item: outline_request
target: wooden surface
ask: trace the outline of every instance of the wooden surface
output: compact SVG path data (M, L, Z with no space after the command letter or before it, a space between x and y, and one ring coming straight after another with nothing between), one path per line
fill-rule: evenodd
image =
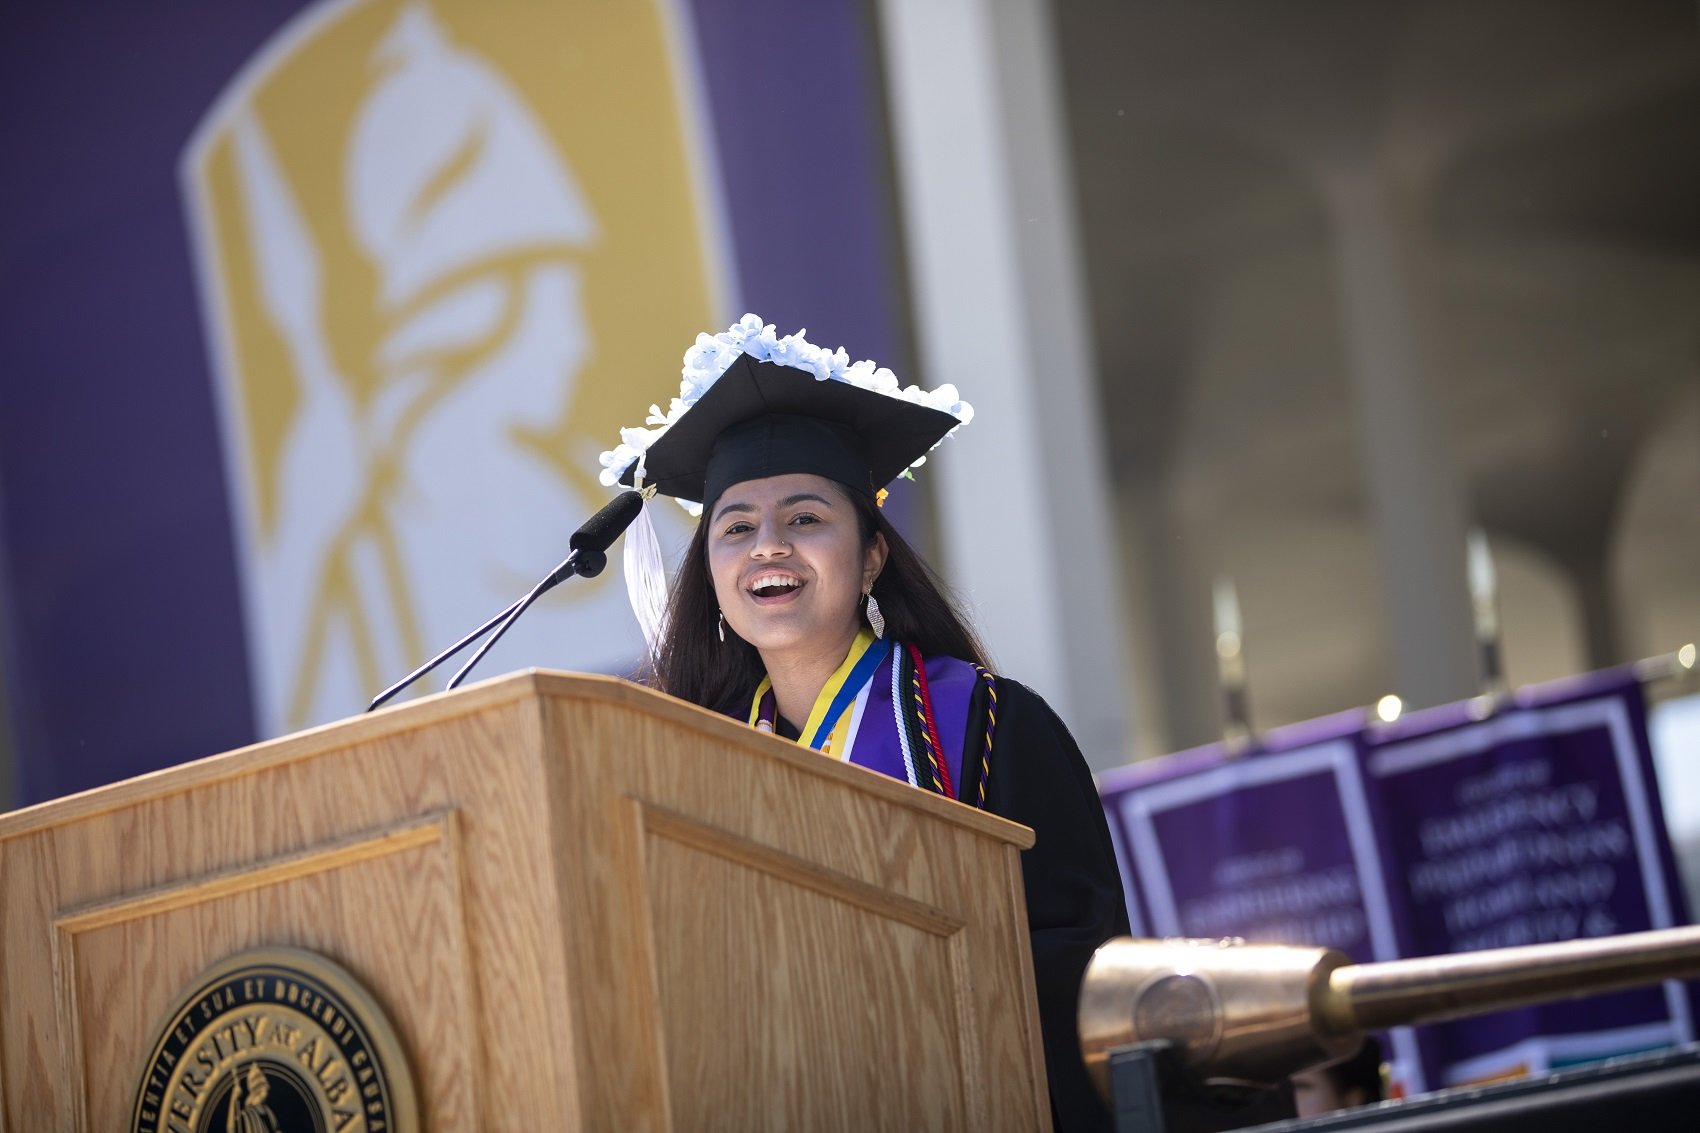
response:
M623 682L532 671L0 817L0 1130L111 1130L125 1125L141 1065L172 1002L202 969L244 947L293 944L336 959L382 1003L409 1054L426 1129L1032 1129L1048 1125L1017 857L1030 832Z

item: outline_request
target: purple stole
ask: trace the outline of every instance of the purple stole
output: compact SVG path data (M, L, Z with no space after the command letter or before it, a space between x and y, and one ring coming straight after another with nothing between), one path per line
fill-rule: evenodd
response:
M964 794L961 763L970 704L979 676L972 665L951 657L927 657L925 671L936 725L952 781L959 798ZM893 671L901 645L894 647L872 676L867 704L853 742L850 762L903 781L909 780L894 716L892 696ZM924 751L912 753L923 785L930 781ZM900 690L902 710L915 712L915 695L912 687Z
M870 644L868 660L876 649L885 649L884 656L859 686L847 683L834 693L833 709L815 731L823 748L833 735L839 713L854 711L856 701L863 702L847 761L924 789L935 790L933 769L924 740L916 738L927 730L919 721L920 698L914 681L900 675L913 672L905 646L875 641ZM979 768L970 766L977 780L966 788L962 783L962 758L970 705L982 676L974 665L946 656L925 659L924 668L927 697L955 797L977 806ZM751 708L749 722L771 732L774 710L771 689ZM908 726L900 731L896 712L904 712ZM905 686L893 689L894 676ZM905 757L906 740L910 745L908 761Z

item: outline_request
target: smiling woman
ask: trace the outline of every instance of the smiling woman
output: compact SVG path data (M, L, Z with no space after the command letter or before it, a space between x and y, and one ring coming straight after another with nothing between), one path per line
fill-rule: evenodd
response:
M803 472L743 482L715 504L715 514L703 523L710 573L722 616L738 636L755 647L766 668L783 719L804 720L819 688L847 654L860 627L862 597L870 593L887 556L887 541L877 531L871 541L863 537L860 521L848 492L824 477Z
M1081 975L1098 944L1129 931L1114 855L1094 783L1067 728L1037 694L988 670L983 649L933 573L882 514L883 487L972 416L953 390L901 389L889 371L817 348L748 316L721 336L702 336L686 356L681 394L665 415L654 406L649 429L625 429L621 446L604 455L604 481L654 485L660 492L702 504L702 519L681 565L654 648L653 684L670 693L842 759L1030 826L1037 840L1021 861L1055 1127L1064 1131L1110 1127L1081 1063L1075 1017Z

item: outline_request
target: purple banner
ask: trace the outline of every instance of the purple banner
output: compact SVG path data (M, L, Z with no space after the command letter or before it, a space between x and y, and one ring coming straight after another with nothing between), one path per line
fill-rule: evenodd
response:
M1215 747L1105 775L1100 786L1116 841L1130 904L1145 914L1136 934L1206 938L1237 936L1252 940L1333 947L1359 962L1393 959L1403 955L1389 903L1380 847L1366 801L1353 718L1349 723L1337 718L1276 738L1255 755L1236 759ZM1389 1036L1396 1077L1409 1092L1425 1088L1415 1034L1402 1027Z
M0 17L0 81L13 141L0 212L0 676L17 773L11 805L35 802L334 718L520 593L559 559L567 532L603 501L595 454L676 389L678 359L694 333L725 325L745 311L908 372L875 30L855 0L750 8L715 0L506 11L466 0L267 3L12 8ZM522 622L480 672L530 665L630 671L627 658L564 588ZM583 603L622 604L615 579L582 590ZM348 518L317 532L345 489ZM803 175L829 153L832 176Z
M1608 676L1546 696L1536 692L1511 710L1480 721L1457 721L1456 711L1415 718L1403 727L1363 736L1366 775L1402 924L1405 946L1412 955L1440 954L1610 935L1688 922L1672 866L1645 731L1641 689L1634 680ZM1427 1029L1424 1051L1448 1083L1540 1071L1586 1060L1691 1040L1690 998L1680 984L1672 984L1522 1010Z
M1236 759L1213 747L1114 772L1100 782L1130 894L1148 935L1225 936L1331 946L1359 961L1438 954L1629 932L1687 923L1657 797L1639 685L1621 673L1532 690L1488 719L1472 719L1468 705L1456 705L1369 728L1356 713L1267 737L1261 749ZM1692 1039L1689 991L1673 983L1661 986L1391 1034L1395 1079L1408 1091L1547 1069Z

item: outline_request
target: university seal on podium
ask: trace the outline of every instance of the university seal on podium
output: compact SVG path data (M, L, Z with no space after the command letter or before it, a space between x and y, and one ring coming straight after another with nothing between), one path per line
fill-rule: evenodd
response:
M269 948L235 954L202 973L161 1023L158 1039L140 1075L130 1126L132 1133L411 1133L417 1126L413 1084L396 1035L375 1002L347 972L319 955L297 949Z

